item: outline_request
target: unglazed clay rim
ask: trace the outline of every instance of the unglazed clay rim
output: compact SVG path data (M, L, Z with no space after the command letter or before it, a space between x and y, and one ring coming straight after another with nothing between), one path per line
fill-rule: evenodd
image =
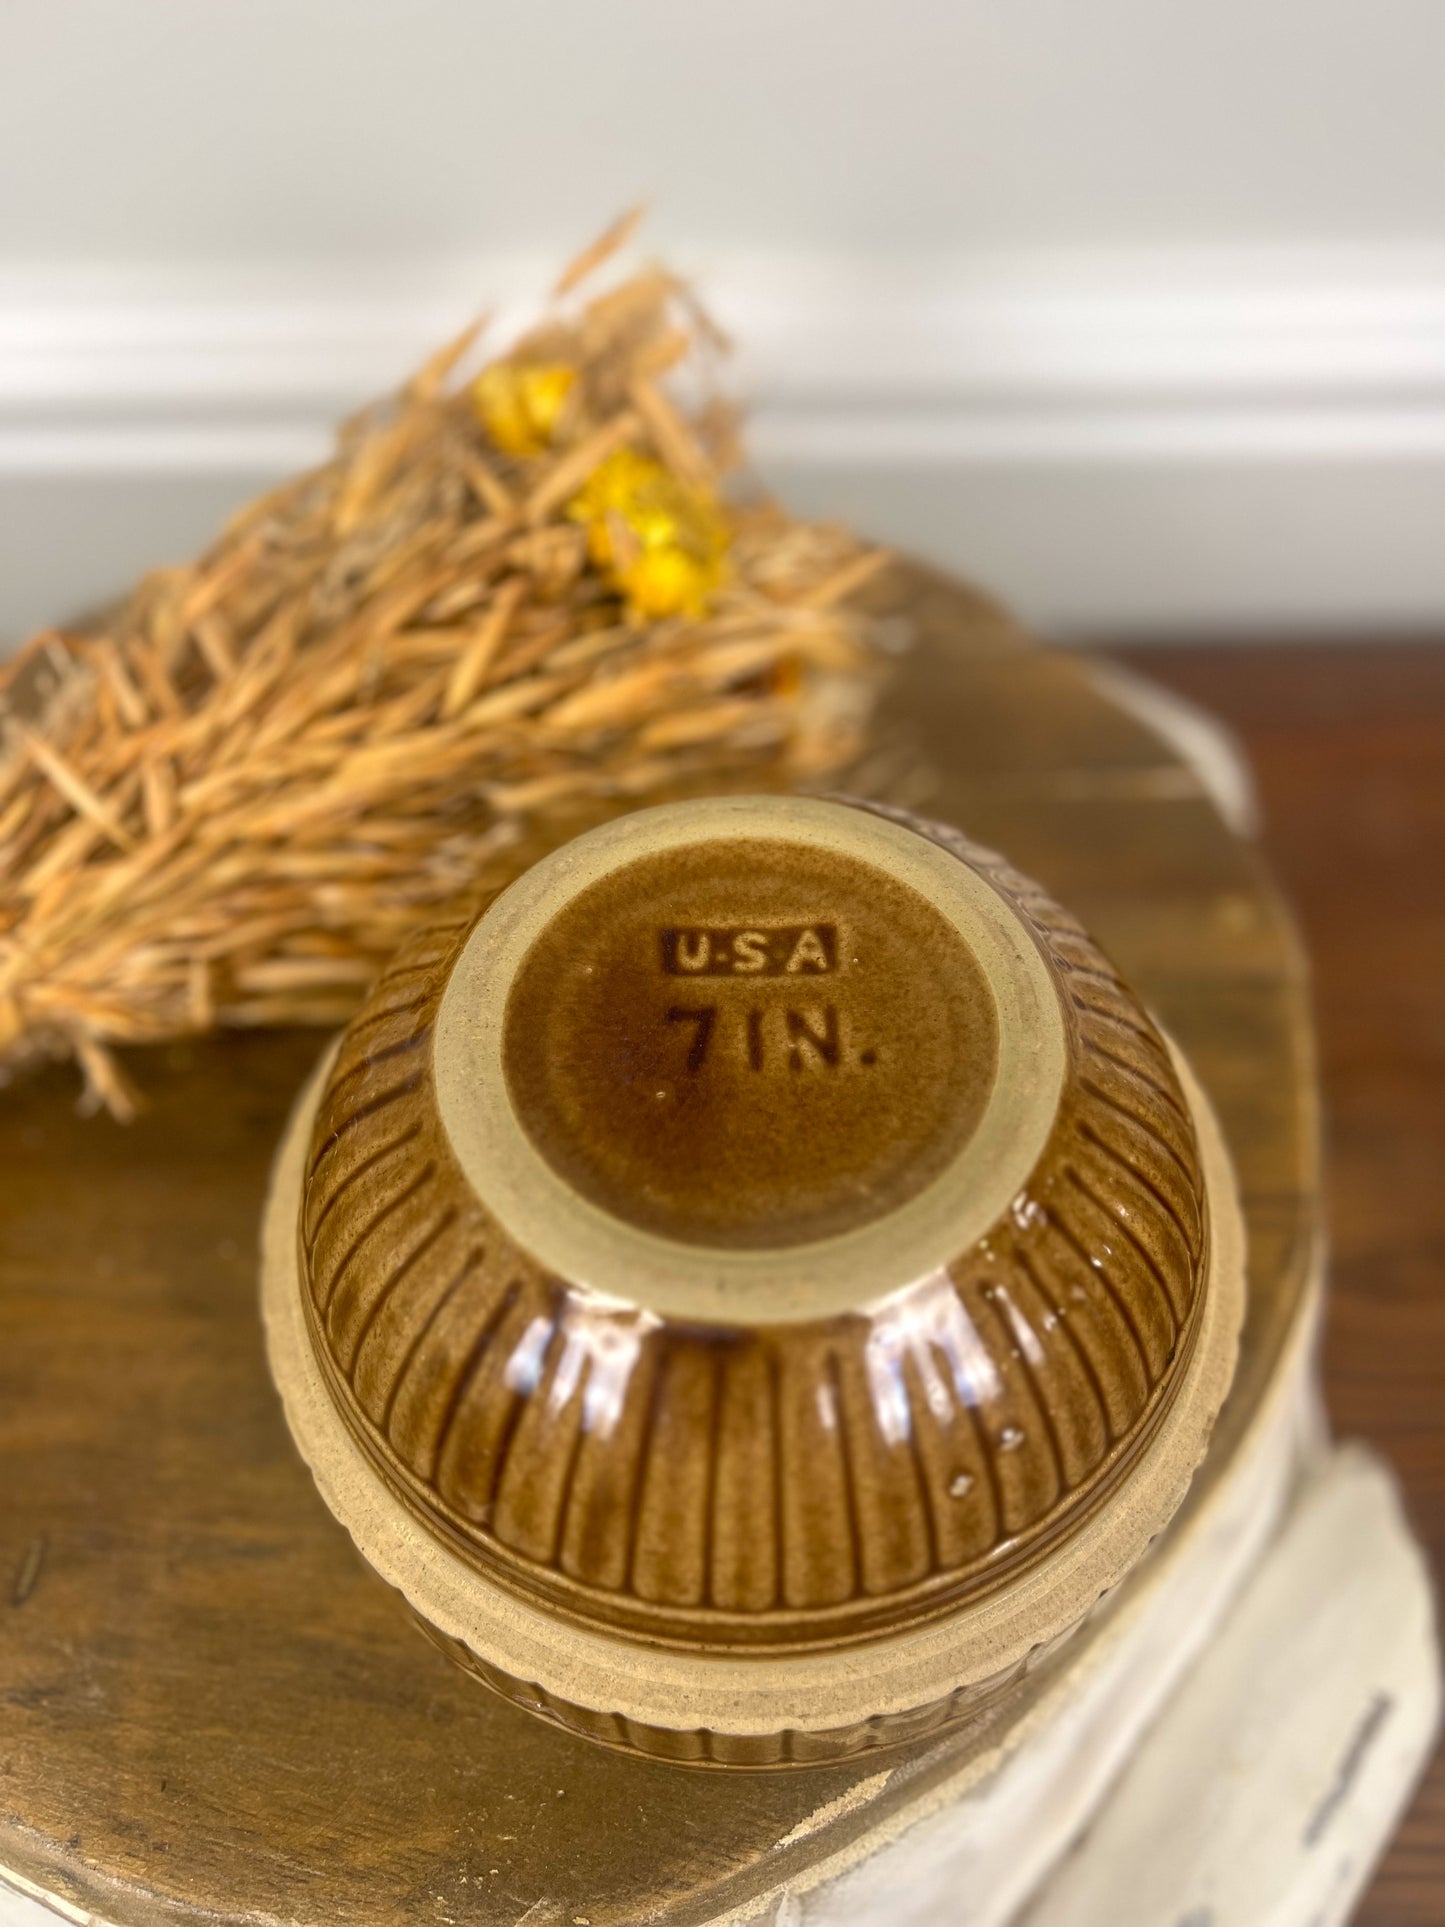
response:
M829 1316L915 1284L988 1233L1036 1166L1055 1122L1066 1070L1066 1033L1059 992L1039 944L998 892L954 853L885 817L821 799L738 796L695 800L639 811L590 832L539 861L494 902L472 932L452 970L437 1013L432 1066L438 1114L463 1176L517 1244L562 1279L666 1317L748 1326ZM880 869L923 896L973 951L995 998L999 1057L992 1091L976 1129L942 1172L904 1204L842 1235L777 1250L730 1250L691 1244L633 1226L578 1194L546 1161L515 1114L503 1068L504 1007L516 972L538 936L564 906L594 882L637 859L680 847L749 837L838 851Z
M517 1598L486 1578L438 1539L378 1475L338 1413L310 1342L302 1299L296 1233L308 1140L336 1047L326 1053L299 1099L273 1168L263 1231L262 1304L270 1364L291 1432L323 1498L369 1564L425 1621L513 1680L577 1706L671 1733L704 1730L738 1737L818 1733L920 1709L996 1676L1070 1629L1131 1570L1177 1511L1192 1481L1233 1376L1245 1303L1244 1234L1233 1170L1213 1111L1183 1056L1168 1042L1197 1133L1205 1182L1209 1254L1198 1338L1171 1406L1125 1483L1065 1541L1033 1566L976 1602L918 1628L837 1651L767 1658L681 1652L577 1627Z

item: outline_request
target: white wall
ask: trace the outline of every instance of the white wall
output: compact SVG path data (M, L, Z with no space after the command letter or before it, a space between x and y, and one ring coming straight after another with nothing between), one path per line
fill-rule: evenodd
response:
M1445 14L1441 0L777 0L143 0L6 0L0 15L0 631L12 633L99 596L137 567L190 547L231 500L324 445L325 423L475 306L541 285L549 264L639 195L656 208L651 235L694 273L743 338L764 470L804 506L838 510L995 583L1038 620L1066 627L1438 625L1445 617Z

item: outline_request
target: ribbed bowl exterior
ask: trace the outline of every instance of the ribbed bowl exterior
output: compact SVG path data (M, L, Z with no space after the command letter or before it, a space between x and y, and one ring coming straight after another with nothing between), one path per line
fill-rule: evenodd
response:
M578 1624L696 1650L805 1650L888 1634L960 1608L1047 1552L1115 1490L1165 1412L1196 1334L1207 1254L1203 1178L1190 1112L1163 1038L1085 930L1033 883L953 830L909 822L985 878L1034 936L1058 988L1068 1042L1064 1094L1042 1157L1000 1220L934 1276L873 1306L810 1322L745 1327L686 1324L588 1299L519 1248L461 1172L438 1115L431 1065L436 1014L453 962L486 905L416 935L380 980L345 1035L314 1121L299 1229L300 1277L312 1341L340 1414L379 1472L422 1521L492 1580Z

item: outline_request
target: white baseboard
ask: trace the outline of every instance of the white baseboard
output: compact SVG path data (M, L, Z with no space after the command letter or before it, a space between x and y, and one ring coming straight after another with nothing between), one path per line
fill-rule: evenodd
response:
M692 264L703 292L742 345L736 381L754 405L752 443L762 474L804 510L834 514L989 583L1037 623L1061 631L1445 627L1445 247L1380 246L1347 250L1153 251L927 261L702 255ZM511 257L292 270L0 269L0 634L13 636L93 602L149 564L188 552L247 491L324 453L335 417L396 379L480 306L499 302L502 328L546 285L549 262Z

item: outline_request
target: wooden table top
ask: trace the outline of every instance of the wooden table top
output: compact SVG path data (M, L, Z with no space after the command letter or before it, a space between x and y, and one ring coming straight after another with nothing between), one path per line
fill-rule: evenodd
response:
M0 1346L0 1453L9 1452L18 1554L6 1617L17 1661L1 1685L13 1747L0 1748L0 1815L13 1863L76 1906L144 1927L159 1919L213 1917L216 1892L231 1891L248 1916L313 1896L312 1918L512 1917L523 1875L582 1860L606 1784L614 1901L631 1879L701 1892L760 1878L782 1802L805 1815L850 1775L765 1784L753 1776L682 1777L652 1763L605 1760L476 1695L401 1625L393 1602L358 1569L289 1453L260 1360L251 1287L255 1211L272 1142L316 1040L233 1038L158 1054L150 1067L154 1108L132 1133L79 1123L62 1077L15 1090L6 1107L6 1152L15 1181L4 1213L10 1351ZM1154 652L1146 673L1202 699L1242 734L1259 770L1267 846L1303 914L1317 969L1333 1150L1337 1292L1331 1323L1331 1403L1340 1431L1380 1444L1401 1469L1417 1527L1439 1559L1445 1446L1441 1444L1445 650ZM1224 1114L1246 1174L1256 1284L1298 1276L1313 1215L1312 1132L1294 942L1253 851L1174 775L1155 740L1093 693L1084 665L1022 651L1003 623L959 592L922 593L923 627L940 626L939 700L916 705L939 766L953 765L938 811L1005 845L1088 918L1128 964L1188 1047ZM1383 1926L1445 1919L1445 1783L1437 1776L1394 1850L1362 1919ZM1250 1356L1263 1371L1294 1296L1255 1289ZM584 1911L597 1925L637 1917L609 1901L598 1878ZM64 1751L64 1779L42 1786L24 1759ZM435 1867L461 1868L444 1902Z
M1325 1115L1327 1207L1332 1251L1325 1359L1327 1401L1338 1434L1366 1439L1389 1458L1402 1481L1413 1526L1430 1551L1439 1597L1445 1597L1445 643L1138 649L1122 658L1154 680L1204 705L1235 731L1253 765L1264 816L1263 847L1302 924L1313 967ZM1358 1914L1359 1927L1437 1927L1445 1917L1445 1753L1439 1753Z

